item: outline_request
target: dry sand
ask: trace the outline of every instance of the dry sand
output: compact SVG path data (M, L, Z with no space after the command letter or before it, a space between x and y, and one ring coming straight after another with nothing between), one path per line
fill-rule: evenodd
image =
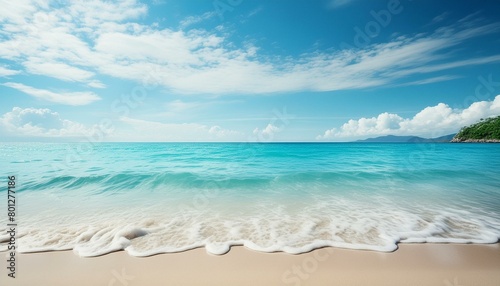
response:
M1 263L0 285L64 286L95 285L117 286L192 285L331 285L358 286L365 285L430 286L434 285L447 286L482 286L491 285L500 286L500 245L402 244L398 250L392 253L326 248L299 255L293 255L282 253L263 253L251 251L243 247L234 247L227 255L217 256L207 254L204 249L197 249L180 253L158 255L144 258L132 257L123 251L93 258L82 258L69 251L17 254L17 267L15 279L7 277L5 262Z

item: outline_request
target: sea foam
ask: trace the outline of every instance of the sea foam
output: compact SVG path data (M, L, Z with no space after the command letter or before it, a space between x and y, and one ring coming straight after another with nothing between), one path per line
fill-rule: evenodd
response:
M72 250L79 256L97 256L122 249L134 256L146 256L162 253L178 252L201 247L213 254L224 254L237 244L261 252L279 251L296 254L327 246L388 252L396 250L399 243L496 243L500 235L500 145L404 144L98 144L75 163L65 161L68 148L61 144L27 144L4 144L0 165L2 170L12 170L18 179L17 249L21 252L31 252L55 250ZM4 215L0 220L0 250L6 251L9 238L6 234L7 221Z
M75 253L81 256L96 256L123 249L133 256L147 256L161 253L178 252L205 246L207 252L214 254L225 254L233 245L241 245L257 251L268 252L281 251L294 254L307 252L313 249L326 246L381 251L394 251L399 243L431 242L446 243L496 243L500 237L499 217L492 217L480 210L471 210L465 211L447 207L437 210L429 210L425 208L415 208L395 207L390 205L373 207L369 202L349 201L338 201L333 198L318 198L316 203L312 202L288 210L285 205L268 202L255 206L240 206L237 213L230 209L224 210L223 204L215 204L217 212L208 208L194 209L187 213L164 208L161 204L151 207L145 212L140 208L127 207L122 209L118 208L106 213L92 212L75 215L71 220L57 221L55 212L52 216L43 214L37 219L25 218L18 237L19 252L30 252L73 249ZM0 240L5 243L9 237L4 235Z

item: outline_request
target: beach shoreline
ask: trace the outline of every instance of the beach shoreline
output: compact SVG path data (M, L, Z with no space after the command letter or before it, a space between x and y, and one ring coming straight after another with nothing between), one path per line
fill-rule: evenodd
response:
M148 257L132 257L124 251L120 251L97 257L83 258L76 255L71 251L61 251L17 254L16 278L11 278L4 272L0 278L0 285L75 285L122 285L126 286L145 285L322 285L430 285L453 286L500 285L500 244L399 244L399 250L390 253L334 248L328 247L297 255L282 253L265 253L253 251L241 246L233 247L229 253L220 256L208 254L204 248L200 248L178 253L161 254Z

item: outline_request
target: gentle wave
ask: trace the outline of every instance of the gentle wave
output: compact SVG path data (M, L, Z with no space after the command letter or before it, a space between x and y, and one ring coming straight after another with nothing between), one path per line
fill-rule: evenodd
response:
M325 183L342 183L349 182L364 186L362 181L404 181L409 183L422 181L425 177L425 181L441 180L445 178L475 178L482 179L486 176L482 172L470 171L465 174L461 171L449 170L430 170L408 172L404 171L375 171L371 172L349 171L319 172L296 172L288 174L274 175L264 175L259 178L241 175L233 178L221 175L200 174L187 172L173 173L130 173L82 176L58 176L45 179L24 182L22 191L41 190L52 188L65 188L69 190L91 186L95 188L104 188L110 191L117 190L132 189L140 185L155 188L161 188L167 186L173 186L185 188L223 187L230 188L246 187L251 188L280 183L286 184L320 182Z
M20 252L26 252L73 249L80 256L96 256L122 249L135 256L145 256L168 252L177 252L204 246L209 253L224 254L234 245L243 245L256 251L299 253L326 246L383 251L394 251L399 243L429 242L448 243L496 243L500 237L500 145L404 144L137 144L96 144L86 153L75 153L77 144L3 144L0 156L0 169L7 170L18 177L19 228L17 240ZM0 250L5 250L7 241L5 215L0 220ZM5 188L0 188L0 194L5 194Z

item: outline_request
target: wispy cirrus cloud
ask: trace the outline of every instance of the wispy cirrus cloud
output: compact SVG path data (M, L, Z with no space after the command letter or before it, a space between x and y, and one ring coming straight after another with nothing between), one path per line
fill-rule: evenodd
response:
M189 110L195 109L207 104L208 103L203 103L194 101L188 102L180 100L175 100L168 102L166 105L168 111L176 113L181 112L185 112Z
M418 80L404 83L399 86L417 85L421 85L435 83L444 81L448 81L457 79L461 78L461 76L453 75L442 75L444 76L439 76L428 78L422 80Z
M146 25L140 22L140 17L146 15L148 10L146 6L134 0L116 2L92 0L92 5L75 2L55 7L45 3L25 0L15 4L1 24L8 38L0 43L0 57L18 63L27 73L41 74L62 80L79 82L92 87L104 87L97 77L103 75L141 83L146 78L153 78L155 82L172 92L183 94L214 94L219 95L242 94L262 94L305 91L330 91L378 87L389 84L422 84L436 82L435 72L475 65L500 62L500 55L479 56L465 60L454 58L449 50L477 37L499 31L500 24L496 23L483 25L476 21L460 21L451 26L437 28L433 33L401 36L384 43L373 44L363 48L347 48L339 50L318 51L296 57L284 58L260 55L256 46L236 46L225 34L201 29L189 29L190 25L213 16L210 11L198 17L186 18L179 29L160 28L156 25ZM406 79L413 75L419 75L422 80ZM351 1L333 1L345 5ZM441 77L440 81L453 79Z
M214 17L218 14L214 11L210 12L207 12L201 15L197 16L189 16L184 19L180 22L180 27L183 29L187 28L189 26L196 24Z
M451 14L451 13L447 11L445 12L444 12L440 14L433 18L430 24L436 24L441 22L447 19Z
M8 82L1 85L16 89L29 95L42 100L65 105L71 105L76 106L89 104L95 101L100 100L99 96L92 92L54 92L47 90L43 89L39 89L19 83Z
M0 67L0 77L4 77L18 74L21 72L17 70L13 70L7 67L1 66Z
M92 80L92 78L95 74L95 73L73 66L67 65L69 64L54 61L52 62L46 62L41 59L37 59L35 60L30 58L26 61L24 65L27 72L38 75L42 75L55 78L66 81L87 83L90 87L99 87L101 83L97 80Z
M332 9L336 9L340 7L346 6L350 4L351 4L357 0L330 0L328 4L328 7Z

